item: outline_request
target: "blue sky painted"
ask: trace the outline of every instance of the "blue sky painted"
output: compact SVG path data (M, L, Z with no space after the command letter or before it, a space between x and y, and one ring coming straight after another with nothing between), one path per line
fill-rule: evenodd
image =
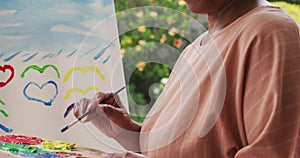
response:
M69 52L65 52L69 54L77 49L73 46L81 43L85 36L92 28L97 21L99 22L114 14L112 9L106 9L112 6L112 0L38 0L40 1L32 0L4 0L0 2L0 54L11 55L19 51L35 51L30 55L42 51L54 52L56 53L60 50L67 51ZM94 37L94 43L89 43L87 44L98 46L101 42L105 43L108 42L100 37Z

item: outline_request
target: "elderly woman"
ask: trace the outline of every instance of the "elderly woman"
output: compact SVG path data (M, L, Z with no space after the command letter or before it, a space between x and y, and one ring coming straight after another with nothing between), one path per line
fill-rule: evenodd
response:
M209 29L184 50L178 60L171 74L167 85L153 107L142 125L138 124L131 120L118 97L113 98L102 104L98 104L110 94L98 92L93 99L83 99L77 103L74 113L77 118L88 110L96 108L96 112L89 115L83 122L90 121L101 131L108 136L115 139L129 151L125 153L105 154L106 157L168 157L227 158L262 157L279 158L300 157L299 137L300 129L300 38L298 25L287 13L264 0L185 0L191 12L202 14L208 14Z

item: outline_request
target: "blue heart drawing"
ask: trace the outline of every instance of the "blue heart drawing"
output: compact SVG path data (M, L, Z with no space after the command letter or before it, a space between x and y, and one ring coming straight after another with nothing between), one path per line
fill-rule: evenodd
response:
M49 81L45 83L41 86L40 86L36 83L32 82L28 83L24 88L23 91L24 96L29 100L36 101L42 103L47 106L51 106L53 101L54 101L58 94L58 88L57 84L53 81ZM31 85L33 85L37 87L42 90L44 86L45 87L47 85L54 85L55 89L56 89L56 93L55 94L49 101L45 101L40 99L28 96L26 92L28 88Z

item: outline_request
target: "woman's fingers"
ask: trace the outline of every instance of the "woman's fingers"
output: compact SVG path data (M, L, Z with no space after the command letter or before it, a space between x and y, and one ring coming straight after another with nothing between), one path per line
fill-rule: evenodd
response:
M74 103L74 114L77 118L81 116L87 112L91 110L95 110L91 113L82 119L81 122L87 122L92 120L95 116L99 117L103 119L107 119L117 124L123 124L120 122L125 121L124 118L129 118L129 115L126 110L122 104L120 99L118 95L116 95L112 97L109 98L111 99L105 99L112 95L111 93L107 93L97 92L92 99L83 98L78 102ZM105 100L104 103L99 104L99 102L103 102L101 101Z
M99 92L97 93L96 93L93 99L99 100L98 101L98 103L101 104L108 104L118 108L124 108L124 107L119 96L117 95L118 94L114 95L111 93L107 93ZM110 99L107 99L108 98Z
M79 102L75 102L74 105L74 115L77 119L78 118L87 112L89 104L91 101L91 100L86 98L82 98ZM82 122L86 122L83 118L81 121Z
M99 115L103 115L103 111L102 113L101 108L99 112L99 105L97 101L98 100L93 100L95 99L91 100L90 100L86 110L86 112L90 111L94 111L93 112L89 114L84 118L83 117L82 122L86 122L91 121L94 117L95 119L95 116Z
M98 101L98 103L101 103L104 99L109 97L111 94L112 93L108 93L98 92L94 95L93 99ZM107 101L106 102L107 104Z
M112 119L117 118L121 119L122 117L123 112L122 109L117 108L111 105L105 104L101 104L101 106L103 110L104 114L105 113L107 117Z
M112 105L115 107L121 108L124 109L124 107L119 96L120 95L114 95L113 99L114 98Z
M78 108L76 107L78 107L78 103L76 102L74 103L73 112L75 117L78 118L79 116Z
M131 130L131 126L129 126L131 120L130 116L125 109L117 108L113 106L105 104L100 104L101 108L105 114L108 119L116 125L121 128L125 130Z
M78 109L79 113L79 117L80 116L87 112L87 107L90 102L90 100L85 98L84 98L80 100L79 103Z

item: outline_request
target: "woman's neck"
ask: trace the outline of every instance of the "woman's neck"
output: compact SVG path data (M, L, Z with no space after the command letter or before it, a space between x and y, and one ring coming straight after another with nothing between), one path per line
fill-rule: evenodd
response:
M271 5L270 3L264 0L232 0L232 1L225 6L224 6L216 12L210 13L208 15L209 28L208 30L209 34L213 36L216 34L229 24L249 11L255 8L260 6Z

